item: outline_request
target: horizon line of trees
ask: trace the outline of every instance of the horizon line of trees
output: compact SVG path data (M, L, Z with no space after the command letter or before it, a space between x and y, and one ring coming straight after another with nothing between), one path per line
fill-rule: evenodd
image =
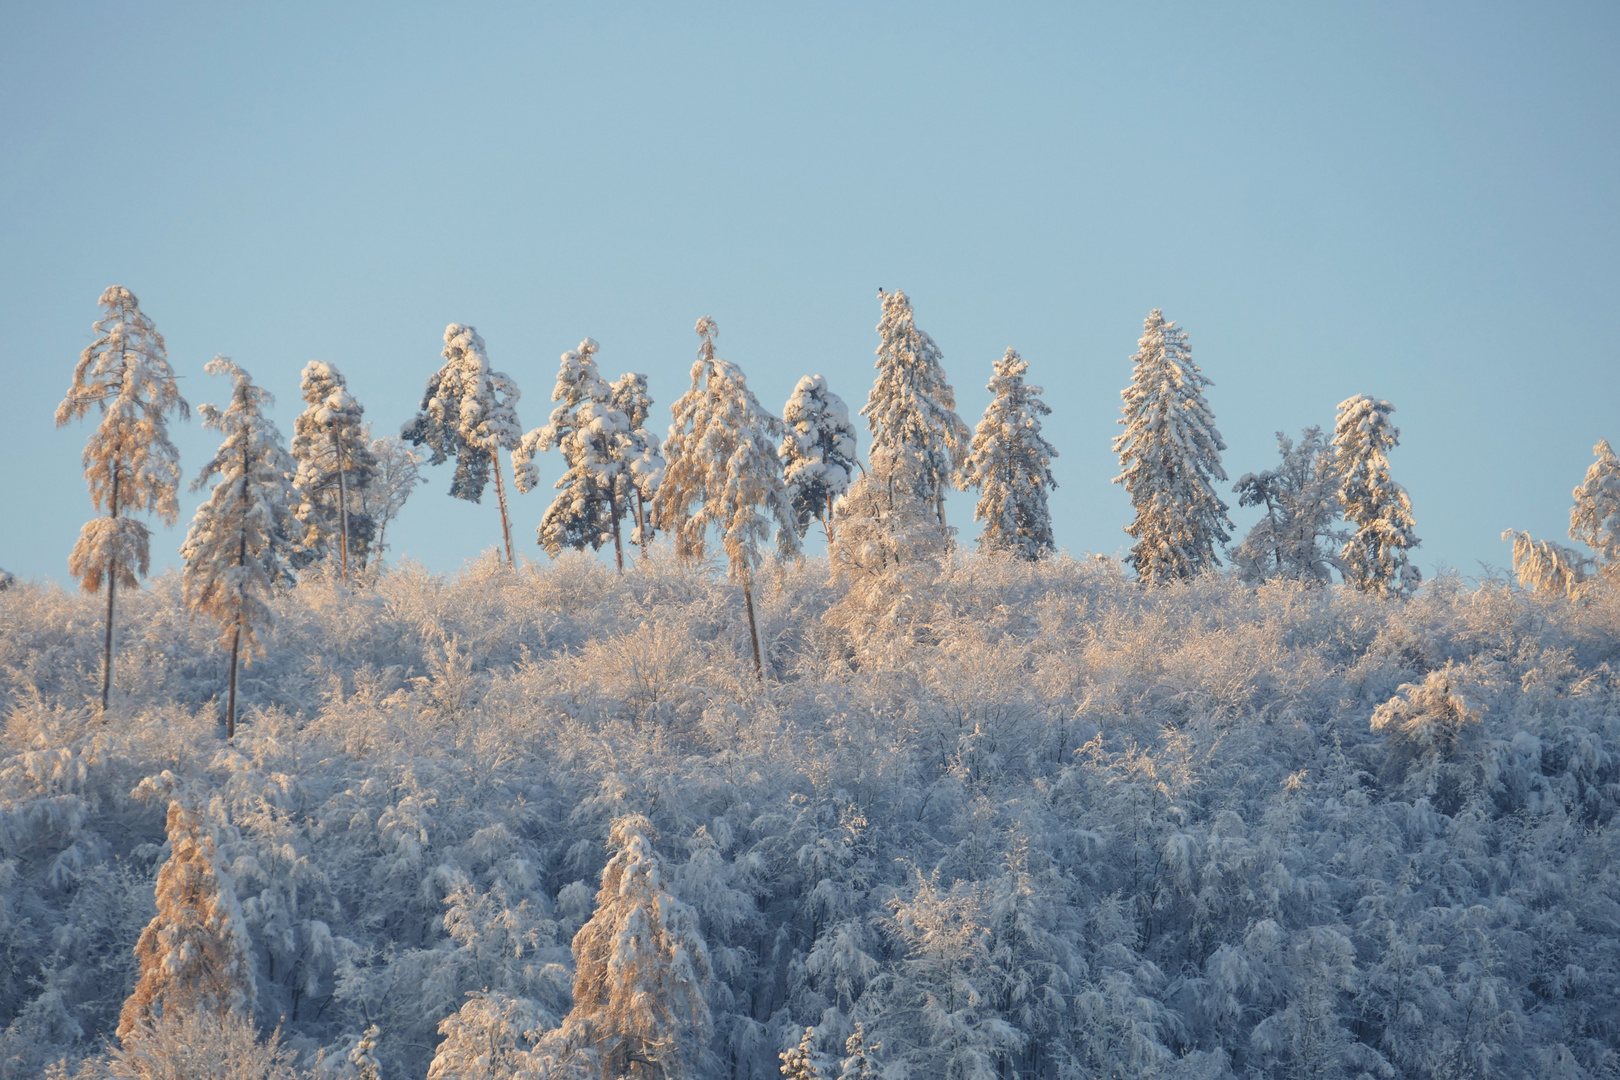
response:
M892 586L953 548L944 499L950 487L978 491L979 551L1033 561L1056 552L1048 503L1055 449L1042 435L1043 390L1027 382L1028 362L1012 347L992 367L990 404L972 433L960 417L938 344L919 327L907 294L880 290L876 379L863 408L872 442L862 464L848 408L820 374L802 377L779 417L760 406L739 366L718 356L714 319L698 320L699 354L664 441L648 428L653 403L642 372L603 379L593 338L562 354L548 424L524 433L517 415L518 384L491 364L475 327L452 323L417 414L393 436L376 439L337 367L313 360L301 372L303 400L289 448L264 410L275 398L224 355L206 369L234 380L230 406L199 410L226 438L191 489L219 477L182 544L187 605L219 622L231 656L226 728L234 733L236 666L243 644L250 663L271 618L266 597L313 565L334 563L343 582L381 557L386 529L422 478L420 464L456 463L449 494L476 503L495 484L506 564L516 564L501 452L506 450L519 494L539 487L538 453L558 449L566 465L536 533L548 555L613 545L616 567L623 572L625 529L644 555L657 532L667 533L682 560L705 560L712 527L748 609L756 673L763 675L751 583L774 533L778 556L795 557L812 523L821 522L836 575L851 583L850 618L904 619ZM1232 491L1265 514L1234 549L1228 507L1217 492L1225 448L1185 331L1155 308L1145 319L1113 446L1135 517L1124 529L1134 541L1125 560L1147 586L1187 580L1221 565L1223 549L1245 583L1281 579L1327 585L1334 571L1357 590L1393 598L1411 595L1423 580L1409 553L1419 546L1410 498L1391 474L1387 453L1400 443L1391 403L1361 394L1339 403L1332 441L1313 426L1297 442L1278 432L1279 465L1240 477ZM85 592L106 592L101 708L106 711L111 689L116 588L135 588L150 568L150 532L132 511L176 521L179 466L167 419L188 416L160 335L128 288L111 286L55 420L59 426L101 411L83 457L96 518L85 525L68 563ZM1576 497L1569 536L1592 547L1595 556L1509 529L1514 571L1525 586L1575 595L1595 574L1620 563L1620 463L1605 439Z

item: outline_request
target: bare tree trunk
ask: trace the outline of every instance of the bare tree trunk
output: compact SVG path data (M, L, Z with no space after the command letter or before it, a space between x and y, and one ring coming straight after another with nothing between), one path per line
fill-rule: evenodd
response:
M241 627L240 616L233 630L228 689L228 703L226 721L227 739L232 740L234 736L236 709L236 699L238 680L238 664Z
M624 568L624 560L622 547L620 514L617 501L616 482L615 487L610 489L610 512L612 516L617 571L622 575Z
M101 715L104 722L109 704L114 623L114 597L117 575L116 544L117 540L115 527L114 544L114 555L109 560L106 570L107 600L104 652L103 683L101 697ZM114 456L112 485L110 499L110 516L115 523L118 516L118 500L120 472L115 452Z
M638 535L643 558L646 558L649 541L647 533L646 515L643 496L638 488L635 494Z
M233 631L228 689L228 702L226 722L228 740L234 739L239 650L242 622L242 586L238 584L238 609ZM251 466L248 440L244 438L242 453L242 476L240 492L240 502L245 513L250 501L248 495L248 482ZM247 551L247 534L245 526L239 536L239 544L236 567L240 569L245 566Z
M340 494L340 524L341 578L347 583L348 549L347 541L349 533L346 491L346 458L338 433L334 429L333 434L334 446L338 453L338 479Z
M509 568L515 568L515 561L513 553L506 498L498 447L491 450L499 506L507 561Z
M832 522L833 518L834 497L829 490L826 495L826 514L823 520L824 527L829 545L833 543L834 539Z
M760 642L758 633L751 587L751 573L744 577L744 589L756 675L759 680L763 683L763 673Z

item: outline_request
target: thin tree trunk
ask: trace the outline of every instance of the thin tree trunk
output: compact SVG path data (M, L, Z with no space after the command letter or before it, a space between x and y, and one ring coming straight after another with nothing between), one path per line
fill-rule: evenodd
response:
M832 524L834 509L834 496L829 490L826 494L826 513L823 522L829 546L834 542L833 526Z
M242 587L238 584L238 610L233 631L228 690L228 703L226 723L228 741L234 738L239 649L242 624ZM248 439L244 438L242 452L242 475L239 501L245 517L250 504L248 488L251 463ZM239 570L245 567L247 552L247 534L245 524L240 534L236 566Z
M338 453L338 479L340 494L340 524L341 578L346 584L348 559L347 542L349 533L346 492L346 457L338 433L334 429L333 436L334 445Z
M624 560L622 548L620 515L617 502L616 481L615 486L610 489L610 512L612 516L617 571L622 575L624 568Z
M647 533L646 517L643 496L638 488L635 494L638 535L643 558L646 558L649 539Z
M744 578L744 589L756 675L759 680L763 683L763 673L760 642L758 633L751 587L751 573Z
M228 703L226 720L227 740L232 740L234 736L236 709L236 699L238 680L238 664L241 627L240 616L233 630L228 689Z
M117 575L117 533L115 525L114 532L114 549L106 570L107 602L104 648L104 663L101 699L101 715L104 722L109 705L114 621L114 597ZM113 480L110 498L110 515L115 524L118 518L119 469L115 450L113 469Z
M498 447L491 450L499 506L507 561L509 568L515 568L515 561L513 553L506 498Z

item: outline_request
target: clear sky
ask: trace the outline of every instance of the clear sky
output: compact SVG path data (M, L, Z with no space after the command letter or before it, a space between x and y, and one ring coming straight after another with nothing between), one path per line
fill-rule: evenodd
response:
M524 427L545 423L559 354L587 335L600 340L603 372L647 371L661 410L685 388L701 314L719 321L721 355L742 365L761 401L778 409L799 376L819 371L856 410L871 385L878 287L910 293L921 325L937 339L969 425L982 414L991 364L1009 344L1021 350L1052 408L1057 540L1072 552L1121 550L1130 513L1109 446L1143 317L1156 306L1188 328L1236 477L1273 464L1275 430L1331 424L1338 401L1361 392L1392 400L1404 438L1391 463L1414 502L1424 570L1508 563L1505 526L1563 539L1570 497L1600 436L1619 442L1620 5L1592 4L859 4L183 5L0 3L0 568L62 582L78 527L91 513L78 462L89 425L51 425L105 285L126 284L158 325L191 404L224 399L226 383L201 371L213 354L228 353L281 398L276 418L289 435L305 361L336 363L380 433L411 416L451 321L472 323L521 387ZM395 552L447 572L499 540L493 493L477 506L449 499L444 465L388 533ZM177 431L188 481L217 441L194 420ZM529 554L548 492L514 499L516 534ZM179 527L154 534L154 561L171 565L198 496L187 497ZM972 538L971 497L956 495L950 514Z

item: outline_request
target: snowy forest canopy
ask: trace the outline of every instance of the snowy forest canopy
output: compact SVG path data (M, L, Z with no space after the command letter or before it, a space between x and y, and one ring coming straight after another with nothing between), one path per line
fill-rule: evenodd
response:
M81 594L0 577L0 1076L449 1078L626 1077L1307 1077L1620 1076L1620 887L1614 861L1620 785L1620 464L1605 441L1575 498L1570 535L1591 553L1510 531L1517 581L1420 580L1411 500L1390 475L1393 406L1363 394L1341 403L1333 432L1279 438L1280 463L1230 487L1265 516L1231 549L1219 432L1184 330L1155 310L1144 325L1114 447L1135 513L1127 561L1057 554L1046 509L1054 452L1039 432L1048 407L1013 348L993 366L991 406L974 429L959 418L940 352L903 293L880 294L878 377L863 409L870 446L826 380L806 375L779 417L762 407L703 319L690 387L660 439L643 375L603 376L590 338L562 356L548 424L524 433L516 382L492 367L477 329L452 323L418 415L394 438L373 438L340 371L311 362L290 445L263 413L272 399L239 364L213 361L227 405L198 407L224 441L193 482L212 491L187 531L184 568L137 588L151 557L144 512L172 521L180 472L164 423L184 408L157 331L127 290L112 288L57 421L98 420L84 455L95 517L70 556ZM379 559L423 462L456 462L451 494L476 501L495 485L504 547L449 578ZM566 466L537 534L550 563L517 562L509 519L553 449ZM943 513L947 485L978 490L979 542L965 548ZM798 550L811 526L829 539L826 559Z

